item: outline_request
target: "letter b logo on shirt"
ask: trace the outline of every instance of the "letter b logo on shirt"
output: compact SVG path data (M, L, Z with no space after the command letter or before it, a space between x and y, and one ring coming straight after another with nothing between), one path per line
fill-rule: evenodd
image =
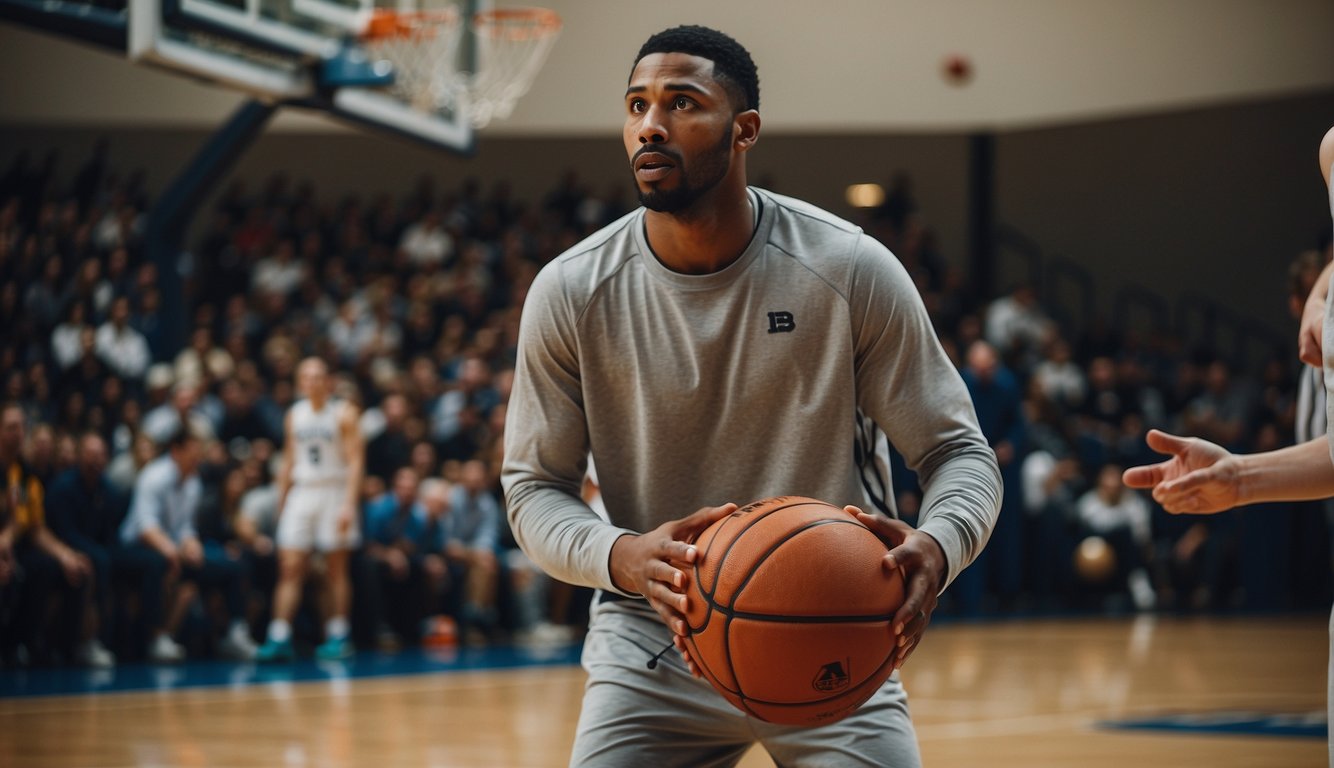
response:
M794 316L791 312L783 311L767 313L769 324L768 333L781 333L792 332L795 328Z

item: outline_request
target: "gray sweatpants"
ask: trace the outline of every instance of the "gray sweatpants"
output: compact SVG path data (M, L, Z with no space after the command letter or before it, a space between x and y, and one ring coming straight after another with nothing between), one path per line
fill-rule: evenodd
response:
M570 765L574 767L621 768L709 768L735 765L755 742L761 743L780 768L867 767L917 768L921 762L904 692L897 673L858 711L837 723L813 728L774 725L749 717L732 706L705 682L690 675L675 648L666 652L655 669L647 669L649 659L671 641L671 634L656 614L643 603L621 602L595 605L581 662L589 675Z

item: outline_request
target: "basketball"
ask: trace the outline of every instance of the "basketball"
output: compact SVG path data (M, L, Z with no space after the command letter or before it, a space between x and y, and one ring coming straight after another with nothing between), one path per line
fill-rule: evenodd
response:
M1088 536L1079 543L1074 556L1074 567L1079 576L1087 583L1098 584L1105 582L1117 569L1116 553L1101 536Z
M889 548L872 532L843 508L805 497L781 496L751 503L705 529L695 541L699 553L686 585L689 654L708 681L732 704L750 716L772 723L809 726L830 724L852 713L880 687L893 671L893 618L905 599L902 572L886 572L882 560Z

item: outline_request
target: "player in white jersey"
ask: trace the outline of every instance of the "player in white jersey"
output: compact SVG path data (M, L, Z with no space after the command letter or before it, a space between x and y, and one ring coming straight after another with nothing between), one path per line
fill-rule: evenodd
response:
M1327 399L1326 432L1298 445L1264 453L1234 455L1219 446L1197 438L1183 438L1152 430L1147 437L1150 447L1173 458L1159 464L1132 468L1124 473L1127 486L1153 489L1153 496L1169 513L1210 514L1243 505L1276 501L1301 501L1334 497L1334 417L1334 261L1322 271L1308 299L1299 338L1299 350L1302 361L1322 369ZM1320 167L1329 191L1331 217L1334 217L1334 128L1329 129L1321 144L1319 154ZM1334 724L1334 611L1330 612L1330 663L1327 675L1328 720ZM1334 768L1334 729L1330 731L1328 755L1330 768Z
M357 505L364 468L364 442L359 426L359 411L353 404L331 397L332 386L327 365L318 358L306 358L297 369L297 387L304 398L292 406L286 416L283 460L278 479L280 517L276 535L279 552L279 577L273 600L273 615L266 640L256 657L263 662L292 659L291 622L299 603L310 553L317 550L324 554L331 609L326 622L325 640L316 650L318 658L333 659L350 656L349 626L350 588L348 562L350 551L360 544Z

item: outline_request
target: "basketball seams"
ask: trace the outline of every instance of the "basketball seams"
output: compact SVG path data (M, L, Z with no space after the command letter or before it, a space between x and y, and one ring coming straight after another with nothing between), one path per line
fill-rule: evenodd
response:
M769 577L789 571L767 571L764 564L782 556L788 545L818 573L821 556L832 567L854 551L869 556L872 550L867 534L883 545L870 529L837 506L806 497L790 496L758 501L721 520L695 540L702 555L688 572L696 579L688 591L696 607L689 611L700 621L685 639L700 673L720 695L749 716L771 723L814 726L836 722L864 704L892 672L894 656L889 628L897 611L886 611L886 602L843 602L852 611L871 606L878 610L871 614L801 615L768 612L785 610L787 587L773 593ZM773 675L793 664L793 670L821 668L821 675L834 666L804 650L807 637L832 639L829 635L860 638L856 647L842 644L849 657L837 665L834 689L811 682L803 695L800 684L773 683ZM802 537L835 522L861 529L823 529L829 533ZM737 610L748 590L756 593L751 610ZM815 598L824 611L842 602L827 603L831 594ZM849 571L844 575L869 588L872 584ZM800 575L790 588L804 593ZM830 551L821 541L844 542ZM854 669L869 669L870 673L851 676ZM772 514L786 511L788 516L773 520ZM762 697L746 693L757 686Z
M865 526L852 518L846 519L821 519L807 523L798 528L788 532L778 539L752 563L749 570L736 588L731 600L731 604L725 609L721 609L730 614L735 614L734 606L744 591L766 560L785 544L791 541L804 532L827 525L836 524L848 524L867 530ZM740 539L743 534L738 534L733 543Z
M719 576L723 565L735 544L754 526L774 513L797 506L812 504L827 506L822 502L803 497L791 497L793 501L765 510L760 514L745 513L750 515L744 525L730 540L713 568L714 576L712 588L704 589L700 575L699 558L693 566L695 581L697 589L711 607L719 607L714 599ZM723 519L723 523L713 534L704 550L702 555L707 556L712 546L729 522L742 516L747 507L743 508Z

